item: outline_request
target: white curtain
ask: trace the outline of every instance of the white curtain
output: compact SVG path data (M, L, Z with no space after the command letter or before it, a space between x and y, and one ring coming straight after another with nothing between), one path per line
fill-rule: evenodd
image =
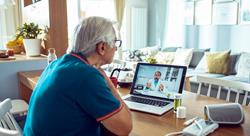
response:
M115 0L115 4L116 8L115 7L116 11L117 23L118 23L117 28L118 26L118 38L120 38L120 32L123 20L124 11L125 5L125 0Z
M21 15L20 2L19 0L13 0L15 1L9 0L0 0L1 1L0 4L0 49L4 49L5 47L6 42L14 38L16 30L17 27L20 26L21 19Z
M185 1L181 0L169 0L168 3L168 15L166 19L167 25L167 26L165 29L164 37L163 42L163 46L168 47L176 46L179 47L184 47L185 43L185 34L183 22L183 2Z
M118 39L121 39L121 29L123 20L124 12L125 4L125 0L114 0L115 4L116 16L117 23ZM119 48L118 51L118 58L121 59L123 58L122 53L122 48Z

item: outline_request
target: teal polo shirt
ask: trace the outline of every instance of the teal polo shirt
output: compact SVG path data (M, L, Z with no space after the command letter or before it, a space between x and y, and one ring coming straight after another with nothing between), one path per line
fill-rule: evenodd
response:
M100 122L118 112L122 109L122 105L112 94L104 78L97 69L83 62L80 57L76 57L69 54L66 54L49 65L42 74L31 96L27 117L24 129L24 135L27 136L66 136L77 135L96 136L100 135Z

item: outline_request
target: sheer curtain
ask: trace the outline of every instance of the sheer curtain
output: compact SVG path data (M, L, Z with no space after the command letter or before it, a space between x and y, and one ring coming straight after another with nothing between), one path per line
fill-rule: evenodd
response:
M116 38L121 39L122 39L121 34L121 29L123 21L124 12L125 4L125 0L114 0L115 4L116 14L117 25L118 37ZM118 56L119 59L122 59L123 58L122 53L122 48L123 47L119 48L117 53L119 53L115 56ZM125 43L124 40L123 42Z
M20 1L18 0L0 0L0 49L4 49L5 47L6 42L11 39L13 39L16 31L16 29L20 24L21 20L21 16Z
M182 0L169 0L168 3L168 14L166 22L168 22L167 25L167 27L165 29L165 33L164 35L165 39L163 39L163 44L166 47L170 47L174 46L179 47L184 47L185 45L185 29L183 21L184 15L183 13L184 9L184 1Z
M123 20L124 11L125 5L125 0L114 0L115 2L116 9L115 7L116 11L116 15L118 26L117 24L118 30L118 38L121 38L121 34L120 33Z

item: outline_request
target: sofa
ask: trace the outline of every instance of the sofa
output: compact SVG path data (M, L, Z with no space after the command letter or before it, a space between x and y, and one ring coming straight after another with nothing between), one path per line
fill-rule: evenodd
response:
M199 68L199 64L203 63L202 62L198 64L195 68L189 68L188 70L188 74L194 75L194 78L191 79L191 90L193 91L197 90L198 84L195 78L196 75L204 76L206 77L217 78L225 80L237 81L239 82L250 83L250 61L250 53L234 53L230 54L228 65L228 72L225 74L209 73L204 70ZM221 99L226 99L226 97L227 89L222 89L222 95ZM234 102L236 96L236 92L232 92L231 95L230 101ZM242 103L245 93L245 91L241 91L240 94L240 103ZM216 94L217 87L213 87L212 90L212 94L215 98ZM201 90L206 90L207 86L205 85L203 85L203 89ZM203 94L206 94L206 91L204 91ZM248 62L249 62L249 63L245 63Z
M211 49L193 49L191 58L190 60L190 55L189 55L189 59L182 59L189 62L187 66L188 66L187 74L193 76L190 80L191 86L191 91L196 93L198 89L198 83L195 77L198 75L208 77L215 78L219 78L225 80L237 81L242 82L249 83L250 81L250 53L233 53L230 51L223 51L230 54L228 60L226 67L227 65L227 72L225 73L208 72L206 69L206 59L205 54L209 54L206 52L210 52L210 54L211 54L215 53L209 50ZM146 48L140 49L141 52L144 52L144 54L149 54L150 56L154 56L158 62L159 63L163 63L174 64L171 62L175 62L175 58L169 59L177 54L182 57L186 55L187 57L188 55L185 54L181 56L182 52L178 52L181 47L169 47L160 49L157 47L148 47ZM216 87L212 87L211 95L212 97L216 97L217 92L217 88ZM226 99L227 90L226 89L222 89L221 95L221 99ZM206 91L208 86L207 85L203 85L201 94L206 94L207 92ZM234 102L234 101L236 94L235 92L232 92L231 96L230 101ZM240 93L240 102L244 101L243 100L243 97L245 93L246 92L242 91ZM214 58L213 62L217 58ZM189 50L190 53L190 49L185 49Z

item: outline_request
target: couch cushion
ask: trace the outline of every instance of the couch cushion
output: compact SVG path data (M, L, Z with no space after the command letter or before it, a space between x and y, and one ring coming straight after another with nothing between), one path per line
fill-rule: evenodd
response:
M159 46L153 46L149 47L145 47L138 50L144 54L144 55L155 56L160 49Z
M244 78L249 78L250 74L250 53L242 53L240 57L237 71L237 75L235 76L239 77Z
M178 48L175 53L175 57L173 63L174 65L178 65L189 66L192 56L193 52L193 48L188 49L182 48Z
M229 65L229 70L228 74L231 75L235 75L237 72L237 65L236 65L239 60L241 54L239 53L235 54L231 54L230 56Z
M196 76L198 75L208 77L217 78L226 77L224 76L226 75L222 74L209 73L202 71L204 70L198 70L188 69L187 71L187 75Z
M182 47L163 47L161 51L166 52L176 52L177 49Z
M228 74L228 67L229 63L230 51L224 51L222 52L206 52L205 54L207 62L208 70L209 73L224 74Z
M230 75L234 75L238 72L235 71L237 71L237 67L239 60L241 54L239 53L235 54L230 55L229 66L229 70L228 74ZM205 57L206 56L203 56L199 63L195 68L197 70L201 71L208 72L207 67L207 63Z
M201 60L197 66L196 66L195 70L200 71L207 72L207 63L206 58L204 55Z
M172 64L173 60L174 62L175 52L164 52L160 51L156 54L155 58L157 62L157 63L164 64Z
M206 49L202 49L194 50L193 53L191 61L189 67L194 67L195 68L199 63L204 55L205 52L209 52L210 50L210 48Z
M219 79L231 80L232 81L236 81L248 83L249 81L248 80L250 79L242 77L238 77L234 75L230 75L228 76L222 77Z

